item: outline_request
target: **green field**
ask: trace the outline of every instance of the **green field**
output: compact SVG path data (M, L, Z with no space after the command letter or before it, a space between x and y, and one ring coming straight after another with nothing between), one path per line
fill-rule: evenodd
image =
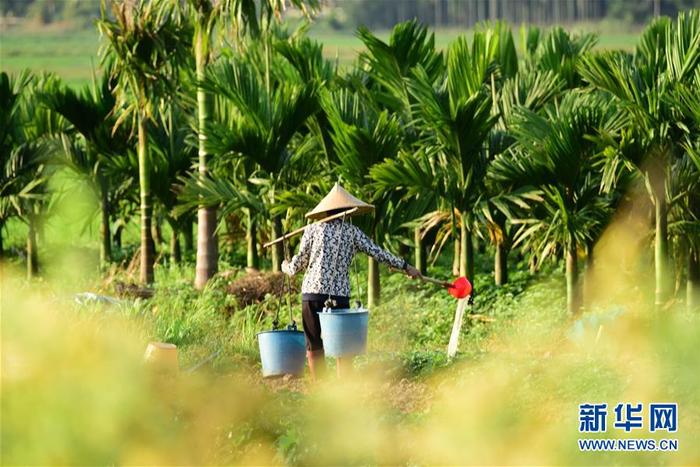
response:
M307 42L280 44L249 39L233 45L217 36L218 56L192 84L193 59L181 66L179 56L193 53L171 12L137 0L115 16L110 47L118 67L102 69L98 93L72 92L100 71L98 31L51 28L0 31L0 465L405 465L700 465L700 236L700 11L652 23L641 32L604 22L529 34L525 50L518 27L436 31L437 51L420 24L403 24L391 33L397 46L387 51L368 42L367 64L355 62L365 45L351 32L334 32L317 24L302 32L324 44L326 57L340 65L333 70ZM354 313L320 313L324 351L308 352L302 341L311 323L303 292L348 295ZM292 240L307 212L335 184L316 212L343 211L342 220L324 219ZM329 206L341 186L374 207L352 200ZM294 360L299 365L268 373L268 357ZM332 357L339 340L360 340L361 346ZM274 336L298 342L266 349L265 339ZM630 50L641 42L628 64L608 49ZM570 31L600 31L595 53L589 38ZM34 72L28 81L6 76L24 69ZM69 85L37 77L53 71ZM335 336L326 320L344 320ZM467 276L473 287L455 300ZM174 39L154 47L153 34ZM271 239L282 236L281 248L268 248ZM345 324L360 317L362 329Z
M70 84L79 84L88 81L91 75L91 69L98 66L98 52L100 40L97 30L49 31L25 30L18 29L0 32L0 68L4 71L15 73L25 68L29 68L35 71L43 70L56 73ZM334 32L326 30L315 31L311 29L310 35L323 43L325 52L328 58L333 59L337 58L341 65L349 64L362 48L362 42L351 32ZM605 32L600 35L598 47L631 49L636 42L638 35L632 32ZM439 47L444 47L458 35L465 31L453 29L436 31L436 42ZM388 31L381 31L379 36L388 37ZM576 28L592 30L588 28Z
M531 276L524 264L514 265L510 284L497 289L489 272L478 272L474 280L479 293L462 329L460 354L449 362L444 351L452 323L455 302L446 293L384 270L382 280L385 302L371 311L368 354L356 359L357 378L337 384L333 378L316 387L307 379L262 380L255 332L269 328L279 301L274 295L244 308L229 291L229 281L245 277L242 272L213 281L202 294L192 290L194 263L179 266L157 265L155 297L145 300L122 297L117 305L73 303L72 293L93 290L116 297L115 283L132 280L125 271L112 269L105 279L96 279L82 252L69 253L53 276L35 284L25 283L18 263L7 262L3 282L3 371L3 464L33 464L254 465L346 465L405 465L458 464L500 465L538 462L543 465L696 465L697 458L698 397L696 369L700 363L698 316L675 308L659 315L629 303L630 311L618 316L613 304L574 322L561 312L565 305L564 274L556 265ZM580 452L576 449L578 404L587 401L675 401L680 406L679 452ZM189 368L213 354L215 358L195 373L182 372L178 379L147 372L141 361L147 341L176 343L182 369ZM446 260L429 271L440 278L450 274ZM479 271L489 270L491 252L478 256ZM298 296L294 297L295 320L300 321ZM365 261L361 261L361 282L366 281ZM600 264L612 264L613 258L603 257ZM617 430L610 437L628 437Z

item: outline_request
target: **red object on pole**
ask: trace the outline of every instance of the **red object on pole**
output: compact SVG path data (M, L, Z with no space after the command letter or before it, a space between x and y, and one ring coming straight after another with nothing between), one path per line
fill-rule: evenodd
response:
M444 280L436 279L428 276L418 275L416 278L424 282L436 284L448 289L448 293L454 297L454 298L461 299L468 297L472 292L472 285L466 277L462 276L451 282Z
M420 275L418 279L425 282L428 282L440 285L448 289L449 294L458 299L463 299L470 295L472 291L472 285L466 277L462 276L451 282Z
M463 276L456 279L448 288L448 293L457 299L461 299L465 298L471 294L472 290L472 285L466 277Z

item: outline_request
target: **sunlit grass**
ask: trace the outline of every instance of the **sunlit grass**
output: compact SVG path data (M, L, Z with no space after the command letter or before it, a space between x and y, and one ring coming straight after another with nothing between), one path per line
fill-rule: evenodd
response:
M30 285L6 268L2 286L2 462L9 464L138 464L287 463L308 465L371 464L695 464L700 458L700 448L693 440L700 427L698 380L700 332L698 316L675 310L659 312L615 300L624 311L611 321L587 322L581 333L572 333L573 320L566 316L561 273L529 279L515 277L513 288L525 288L511 299L495 296L480 309L478 300L472 313L484 313L497 321L466 323L462 338L462 354L453 364L435 357L444 351L454 303L437 292L393 275L384 283L392 298L372 312L369 355L358 360L355 378L336 384L332 379L316 388L295 382L265 383L260 377L254 333L269 327L276 300L235 312L229 321L220 314L227 299L216 282L201 295L178 281L182 273L175 269L160 273L156 298L146 301L127 302L122 306L76 306L67 290L47 283ZM577 448L578 404L586 402L678 402L680 451L673 453L580 453ZM141 360L148 340L170 341L179 345L181 369L188 368L217 348L223 351L212 364L196 372L171 375L153 373ZM641 431L629 434L609 429L605 437L670 437ZM419 368L420 379L412 376L410 363L422 354L433 366Z
M443 464L574 463L693 464L700 454L692 439L699 427L697 380L699 332L697 315L657 314L648 309L627 313L600 332L591 329L575 340L568 335L569 322L536 297L550 284L536 284L524 296L518 317L484 343L485 355L476 360L468 358L430 373L420 385L404 384L380 371L357 373L364 377L338 385L328 382L305 395L293 388L270 391L258 375L256 363L244 358L234 367L220 360L217 372L206 370L174 376L151 374L141 360L148 339L171 336L190 357L181 358L181 368L187 368L201 345L228 346L221 338L242 339L241 321L222 322L212 309L161 310L165 303L174 308L184 307L186 296L159 299L124 309L100 307L83 309L30 287L17 286L22 280L3 277L3 297L2 434L4 463L83 463L274 463L289 461L300 464L395 463ZM579 453L576 446L578 404L585 401L679 402L680 450L676 453L628 453L611 455ZM192 329L173 336L165 325L177 322L172 313L179 313ZM380 347L381 334L374 326L373 348ZM240 355L241 348L233 344L224 355ZM387 318L376 316L373 325Z
M161 262L156 266L155 296L150 299L121 299L119 304L77 305L74 293L92 291L113 296L115 282L135 279L119 267L99 272L96 247L80 249L81 219L91 218L91 200L76 183L57 203L42 249L44 277L27 283L18 260L3 263L0 277L2 425L2 463L10 465L197 464L292 464L296 465L397 464L573 464L696 465L700 460L700 446L694 441L700 429L700 352L700 315L685 312L682 302L656 312L653 307L647 241L638 235L646 221L643 209L621 210L595 247L595 266L582 278L588 309L582 317L567 316L562 266L554 264L534 275L511 257L511 282L497 289L489 272L490 252L478 256L479 273L474 280L476 296L461 334L460 354L451 362L444 356L456 302L442 290L382 271L383 303L371 311L368 354L356 359L354 378L311 386L307 380L262 380L255 333L269 329L280 303L274 296L242 309L226 291L227 279L215 278L202 293L192 289L193 264L177 266ZM613 429L590 437L678 438L679 452L583 453L578 451L578 405L585 402L643 402L678 402L679 430L675 434L635 431L629 434ZM180 374L163 374L143 363L143 354L149 341L169 342L178 346ZM436 277L448 277L449 257L428 272ZM294 319L300 323L299 297L293 298ZM365 292L365 261L360 261L360 282ZM208 358L208 363L193 372L187 371Z

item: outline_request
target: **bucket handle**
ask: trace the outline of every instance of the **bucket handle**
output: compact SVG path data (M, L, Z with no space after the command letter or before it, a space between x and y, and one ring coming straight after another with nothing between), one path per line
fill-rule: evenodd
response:
M287 292L286 296L289 313L290 325L289 323L288 329L291 329L292 326L295 331L297 328L296 323L293 316L293 312L291 300L292 289L291 284L291 277L285 274L286 278ZM282 241L283 248L283 252L285 260L289 261L289 254L288 243L285 238Z
M279 319L280 310L282 305L283 296L285 296L288 306L290 323L287 327L288 330L297 330L296 322L293 317L293 311L291 301L291 295L292 291L291 282L291 278L286 274L282 284L283 291L279 298L274 319L272 325L272 329L275 330L282 328ZM286 237L282 237L281 241L283 248L283 253L286 260L289 260L289 254L288 245L286 241Z
M330 294L327 299L324 302L324 306L322 310L322 313L330 313L332 308L336 303L335 300L331 299Z

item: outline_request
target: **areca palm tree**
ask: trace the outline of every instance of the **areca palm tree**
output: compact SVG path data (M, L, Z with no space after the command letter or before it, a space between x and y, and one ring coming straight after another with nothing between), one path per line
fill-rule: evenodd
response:
M488 144L489 159L508 150L514 142L509 126L515 110L525 108L536 112L552 99L556 99L564 89L573 89L580 85L581 78L576 67L582 55L592 48L596 41L595 34L573 35L559 27L553 28L544 35L538 27L522 28L523 59L517 67L510 67L518 72L508 74L502 86L497 86L492 90L494 103L499 119L490 136ZM508 279L507 259L512 233L507 218L512 217L511 209L523 206L534 198L530 190L514 187L510 184L487 177L482 198L475 210L479 225L484 226L489 239L495 248L494 265L494 277L496 285L503 285Z
M593 33L572 34L561 27L555 27L545 33L538 27L525 27L521 28L521 41L523 52L522 68L532 71L547 72L554 73L559 79L563 80L567 89L573 89L581 86L582 82L579 66L581 60L595 45L598 37Z
M451 210L456 209L460 212L461 245L460 250L460 274L473 277L474 271L471 214L482 192L487 163L487 156L484 150L488 135L498 119L492 108L493 101L489 84L490 78L496 69L499 37L487 32L475 33L471 48L465 38L459 38L451 44L447 56L447 69L444 81L437 86L431 86L424 72L418 68L409 84L411 93L416 97L416 110L419 117L419 124L425 136L424 143L431 149L427 152L435 159L441 190L440 195Z
M611 211L609 198L600 194L600 175L592 167L593 156L600 150L591 137L601 129L613 125L617 114L597 96L586 96L571 92L555 105L549 105L544 116L527 109L520 109L510 128L516 140L511 150L497 157L489 168L492 179L519 186L534 186L540 190L541 201L528 210L526 218L511 219L519 228L515 234L515 245L522 243L533 255L531 260L538 264L550 256L563 252L566 263L567 307L570 313L578 312L580 302L578 279L578 249L595 238L601 230Z
M538 28L527 31L526 50L527 59L519 66L510 30L502 23L496 23L490 30L477 31L471 50L463 43L450 50L449 81L463 85L450 90L452 95L432 97L428 86L418 87L409 80L404 82L413 88L412 95L421 90L423 97L416 100L416 120L423 124L422 150L378 166L373 172L376 185L381 188L403 187L410 196L432 192L439 195L438 211L426 214L422 219L425 226L436 226L445 221L459 222L463 246L455 245L456 273L473 275L473 249L470 237L477 225L486 225L489 236L496 249L494 270L497 284L506 281L506 259L509 234L506 224L506 213L510 214L510 205L522 205L532 198L531 190L508 187L502 182L483 177L491 158L507 149L514 142L507 123L514 108L524 106L535 111L557 96L564 87L577 85L580 79L575 68L580 55L594 44L594 36L573 37L562 30L553 30L543 39ZM455 96L472 96L482 92L481 101L485 106L490 95L492 107L481 115L498 118L497 122L487 118L467 125L485 123L486 129L480 134L481 140L470 135L469 139L476 144L471 162L463 158L465 146L461 146L456 136L463 130L455 124L457 114L450 115L448 104L439 109L440 103L455 102ZM442 247L451 229L440 228L437 237L437 252ZM470 177L457 178L458 167L472 169ZM435 102L434 108L440 111L430 113L426 102ZM458 160L445 158L442 152L452 156L462 154ZM470 194L472 199L459 198L460 193ZM425 133L434 135L426 138ZM455 200L461 205L458 209Z
M105 41L101 51L103 62L109 61L113 64L112 77L115 82L114 90L119 114L115 127L130 119L137 131L141 224L141 258L140 279L142 283L152 283L154 279L153 272L154 254L151 230L153 209L151 191L151 159L148 148L148 123L153 120L155 106L159 97L175 90L173 82L179 66L186 60L187 40L191 35L186 24L181 18L178 6L163 0L155 0L150 2L138 2L116 1L112 3L112 19L107 15L103 6L102 17L98 22L98 28Z
M365 199L371 199L376 208L373 219L365 226L375 241L383 235L388 212L389 202L386 192L376 194L371 185L370 170L385 159L395 158L402 146L402 132L398 116L386 110L379 110L374 106L372 101L348 88L323 94L322 106L329 123L331 144L327 156L331 162L331 172L338 177L339 181L354 193ZM368 258L368 307L380 304L380 280L378 264L373 258Z
M273 17L278 18L286 6L286 0L264 0L260 2L253 0L188 0L194 30L193 45L197 80L203 83L207 74L207 69L211 61L214 47L212 47L213 35L218 26L231 26L236 34L240 34L247 29L255 33L259 32L261 23L268 24ZM216 211L214 206L201 205L198 210L197 259L195 281L195 286L201 289L217 270L217 242L215 233L216 221ZM202 180L207 179L209 153L207 151L208 129L212 118L213 106L212 98L204 87L199 86L197 91L199 156L198 170ZM291 4L307 14L318 6L317 0L292 0Z
M416 66L421 66L431 82L438 80L444 71L444 62L442 54L435 48L434 35L428 33L428 28L414 20L396 24L392 30L387 43L362 26L358 30L358 35L366 47L359 57L359 65L366 70L366 87L371 90L370 98L375 101L379 107L395 113L401 122L403 148L408 151L418 142L419 133L415 125L414 105L416 100L409 91L407 79ZM418 225L413 228L413 240L415 251L415 266L425 274L427 266L423 239L426 231ZM396 213L416 208L415 197L413 201L396 208ZM374 185L381 190L382 185ZM390 192L393 187L387 187ZM426 214L420 211L418 215ZM429 204L423 203L426 208Z
M69 87L64 87L41 96L42 102L70 122L74 132L80 136L80 142L74 145L69 141L65 141L63 155L59 161L81 176L95 192L100 202L101 218L100 234L101 232L100 258L103 265L111 259L110 217L112 210L111 205L116 202L114 189L124 182L125 174L119 174L111 163L113 158L122 156L126 151L128 143L128 136L123 128L113 132L115 120L113 116L115 101L110 89L111 73L107 68L98 83L96 78L92 86L87 86L78 92Z
M196 160L196 148L187 141L190 135L189 120L186 113L188 110L176 96L166 100L162 101L158 108L157 120L158 124L149 129L151 136L149 140L151 153L153 157L152 172L152 188L154 196L160 203L163 216L170 226L172 233L170 247L170 256L172 261L177 263L181 261L182 254L179 237L187 226L191 229L192 216L191 212L176 213L175 209L178 203L178 196L179 192L178 183L181 178L189 175Z
M202 85L207 91L221 96L215 110L215 119L208 129L207 150L216 155L217 165L224 166L228 174L221 180L206 179L200 182L202 189L202 200L211 205L226 203L228 212L242 206L247 209L248 267L257 267L255 243L258 215L270 213L269 207L276 203L276 193L288 185L295 156L289 147L292 140L319 108L316 82L281 78L258 70L252 59L238 56L223 60L214 65ZM235 186L241 187L241 194L231 199L217 198L216 193L224 194L233 191ZM282 258L279 254L273 261L273 268L278 270ZM275 61L276 74L286 65L282 62ZM250 203L255 196L263 196L265 201ZM276 217L273 232L279 232L280 226Z
M190 177L181 178L178 199L179 204L174 211L178 216L188 212L193 208L201 205L210 206L215 206L221 215L221 219L238 218L245 228L246 248L246 267L252 269L259 269L259 260L257 244L257 230L259 221L267 211L268 206L262 201L265 196L265 188L249 181L252 179L256 182L265 179L256 177L257 173L253 163L245 159L225 157L221 159L217 158L210 163L208 178ZM216 151L210 153L216 156Z
M668 189L669 171L681 152L680 144L683 140L683 130L676 123L678 115L675 111L673 92L677 83L689 83L700 63L700 11L680 13L675 23L667 18L657 19L646 28L633 55L614 51L596 53L583 58L579 70L584 79L596 88L606 91L626 112L630 127L634 127L641 137L644 151L627 157L619 153L611 154L611 164L623 164L637 171L646 179L650 197L655 207L655 302L658 307L668 298Z
M674 256L678 260L676 264L676 278L680 279L685 271L686 283L686 307L690 312L700 305L700 159L698 155L698 142L675 163L671 173L669 213L669 236ZM676 284L680 286L680 280Z
M23 183L32 181L28 177L38 159L26 157L14 148L19 143L21 126L20 109L22 94L32 78L29 72L25 70L17 76L13 77L4 72L0 72L0 108L4 109L0 117L0 157L2 157L0 167L0 258L4 255L2 236L2 231L7 221L16 214L16 207L17 203L12 200L16 197L29 193L33 187L28 187Z
M688 83L677 83L674 93L674 101L681 113L687 121L687 132L683 146L685 153L681 160L676 165L673 179L678 187L684 194L676 204L670 229L685 247L685 254L687 258L687 268L686 277L687 281L686 302L688 310L692 310L700 305L700 99L698 90L700 86L700 68L696 68L692 82Z
M438 80L444 70L443 55L435 48L434 34L428 32L428 28L414 20L396 24L386 43L363 26L359 28L357 34L367 49L359 54L359 65L367 69L367 87L372 89L372 97L382 107L398 113L407 132L407 136L413 143L417 137L413 128L414 118L411 112L412 97L408 89L406 78L410 76L413 68L420 65L432 81Z
M52 167L49 163L56 146L53 136L59 134L66 129L66 122L59 116L43 106L39 105L39 95L56 90L58 83L55 76L45 75L37 78L24 71L14 80L4 73L0 73L0 100L7 105L7 113L3 116L0 131L1 169L0 178L0 226L11 217L17 217L27 225L27 277L32 278L38 271L37 232L51 199L51 194L47 189L47 182L51 175Z
M521 69L516 75L508 79L499 90L496 104L498 108L499 120L495 126L490 137L488 151L491 159L509 150L515 142L510 126L520 110L525 109L538 113L546 104L558 97L566 82L551 70L545 72ZM484 196L476 212L480 224L486 227L487 234L495 249L494 262L494 279L497 286L505 284L508 280L508 266L507 259L512 241L512 230L508 218L513 216L511 210L514 207L526 208L528 202L534 199L533 194L528 190L517 187L503 180L494 180L489 172L485 181Z

